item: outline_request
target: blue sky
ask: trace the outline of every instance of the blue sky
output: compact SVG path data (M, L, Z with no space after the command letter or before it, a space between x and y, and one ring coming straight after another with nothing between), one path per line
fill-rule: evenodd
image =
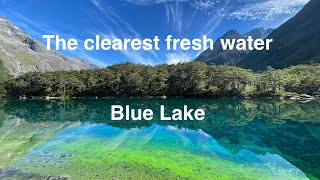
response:
M88 38L93 38L98 35L109 38L152 38L157 35L163 40L168 34L172 34L176 38L199 38L206 34L211 38L216 39L231 29L235 29L242 33L246 32L255 27L275 28L297 13L309 0L112 0L108 1L104 0L23 0L0 0L0 15L6 17L19 27L30 34L35 38L43 42L42 35L47 34L55 34L67 39L74 38L81 42ZM87 51L81 48L75 51L67 51L61 52L67 55L84 59L101 66L107 66L116 63L124 62L128 61L136 63L150 64L173 63L192 60L201 52L197 51L168 51L162 46L161 51Z

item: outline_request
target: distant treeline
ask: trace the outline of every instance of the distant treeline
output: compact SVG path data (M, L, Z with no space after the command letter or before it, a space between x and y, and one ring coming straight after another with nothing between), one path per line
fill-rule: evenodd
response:
M303 65L295 66L282 70L276 70L270 67L264 72L254 73L250 70L242 69L237 67L209 65L199 62L191 62L172 65L163 64L155 66L127 63L113 65L106 68L99 69L65 72L54 72L38 73L40 72L27 73L16 78L8 80L4 85L7 95L14 97L23 96L88 97L137 97L160 96L207 97L219 98L224 97L261 97L282 96L292 93L304 93L312 95L320 93L320 65Z

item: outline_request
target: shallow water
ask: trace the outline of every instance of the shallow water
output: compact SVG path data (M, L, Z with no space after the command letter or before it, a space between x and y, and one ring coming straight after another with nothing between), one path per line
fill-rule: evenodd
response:
M112 99L102 100L44 101L40 100L18 101L0 101L0 179L43 179L47 178L74 179L223 179L316 179L320 177L320 102L316 101L304 102L297 101L243 100L221 99L217 100L201 99ZM203 108L207 114L204 121L161 121L157 113L154 121L110 121L110 106L115 104L128 105L134 108L149 108L157 111L161 104L167 107L167 113L176 108L182 108L186 104L191 108Z

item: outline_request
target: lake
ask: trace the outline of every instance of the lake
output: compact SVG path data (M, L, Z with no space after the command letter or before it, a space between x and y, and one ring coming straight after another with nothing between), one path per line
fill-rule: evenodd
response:
M80 100L58 101L30 100L23 101L15 100L0 100L0 179L238 179L319 179L320 172L320 101L314 101L239 100L231 99L114 99L99 100L84 99ZM159 114L155 114L153 121L110 121L110 106L115 105L129 105L133 108L152 109L165 105L167 111L187 105L191 108L205 110L206 114L204 121L159 121Z

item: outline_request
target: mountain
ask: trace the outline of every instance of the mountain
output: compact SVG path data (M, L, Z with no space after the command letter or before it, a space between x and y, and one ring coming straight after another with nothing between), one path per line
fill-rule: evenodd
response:
M244 34L241 34L235 30L230 30L215 42L215 46L213 50L209 50L209 49L205 51L196 58L196 61L200 61L208 64L225 65L235 65L251 52L250 50L244 51L232 50L224 51L222 48L221 44L220 39L245 39L249 36L253 36L253 39L264 38L268 36L273 29L269 29L265 30L264 28L256 28L251 30L251 31Z
M274 41L271 45L269 51L253 51L239 63L239 67L249 68L255 70L261 70L265 69L269 66L279 69L291 66L292 65L305 64L316 63L320 63L320 17L318 13L320 12L320 0L311 0L305 6L298 14L283 24L271 33L267 38L273 38Z
M261 28L255 28L250 31L249 32L244 34L246 37L251 36L252 36L253 39L265 38L275 29L269 28L266 30L264 28L260 27Z
M29 35L21 30L16 26L14 25L4 17L0 17L0 74L8 73L7 74L16 76L28 72L40 72L70 70L77 70L95 68L96 66L89 63L89 62L82 60L65 56L57 51L52 50L48 51L45 45L34 39Z

